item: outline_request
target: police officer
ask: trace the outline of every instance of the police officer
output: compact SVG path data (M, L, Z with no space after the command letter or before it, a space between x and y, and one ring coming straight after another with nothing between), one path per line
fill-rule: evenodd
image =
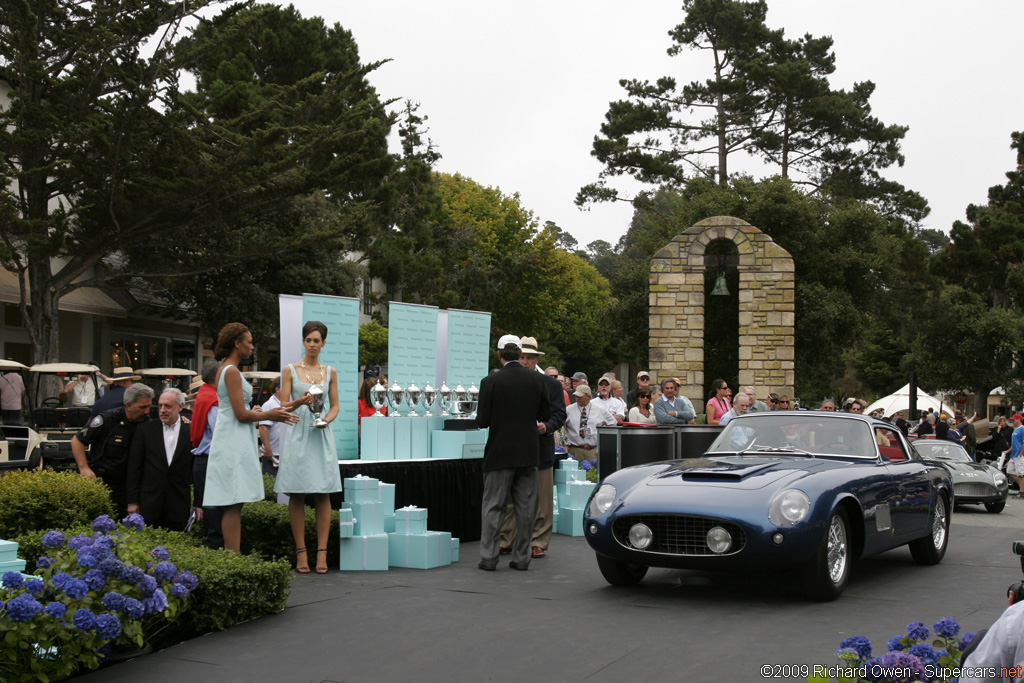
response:
M101 478L110 489L119 519L127 515L127 494L126 487L128 454L132 436L138 424L147 420L154 396L153 390L144 384L133 384L124 391L124 403L121 407L105 411L92 418L88 425L72 438L71 444L81 477L89 479ZM90 456L86 454L86 447L90 447Z

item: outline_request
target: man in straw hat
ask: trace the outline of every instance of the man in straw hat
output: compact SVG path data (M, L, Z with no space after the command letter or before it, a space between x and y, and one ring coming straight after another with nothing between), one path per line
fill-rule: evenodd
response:
M90 414L90 418L109 410L116 409L123 405L125 391L136 381L141 380L141 376L137 375L130 366L116 367L110 377L111 385L100 399L96 401Z

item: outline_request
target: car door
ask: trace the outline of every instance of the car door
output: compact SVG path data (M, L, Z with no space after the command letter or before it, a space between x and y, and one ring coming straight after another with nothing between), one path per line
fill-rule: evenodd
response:
M896 505L892 511L894 535L897 541L903 541L921 536L928 528L931 506L931 484L927 473L928 467L912 457L911 451L902 436L895 427L885 427L874 425L876 445L886 467L891 474L897 490ZM877 440L879 437L887 441L889 445L883 445Z

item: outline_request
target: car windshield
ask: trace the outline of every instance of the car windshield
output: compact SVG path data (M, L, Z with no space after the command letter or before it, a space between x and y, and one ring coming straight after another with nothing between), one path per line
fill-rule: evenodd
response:
M780 412L776 413L746 415L732 419L707 451L710 453L739 453L753 455L768 452L781 452L817 456L878 457L870 427L864 421L817 413Z
M934 440L922 440L914 441L913 446L923 459L932 460L938 460L958 462L972 462L971 458L961 446L953 443Z

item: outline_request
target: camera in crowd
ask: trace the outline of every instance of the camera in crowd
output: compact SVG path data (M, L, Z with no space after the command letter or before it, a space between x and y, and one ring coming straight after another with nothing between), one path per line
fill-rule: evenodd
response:
M1011 585L1007 590L1007 596L1011 605L1024 600L1024 581L1018 581ZM1012 549L1013 553L1021 557L1021 563L1022 573L1024 573L1024 541L1015 541L1012 545Z

